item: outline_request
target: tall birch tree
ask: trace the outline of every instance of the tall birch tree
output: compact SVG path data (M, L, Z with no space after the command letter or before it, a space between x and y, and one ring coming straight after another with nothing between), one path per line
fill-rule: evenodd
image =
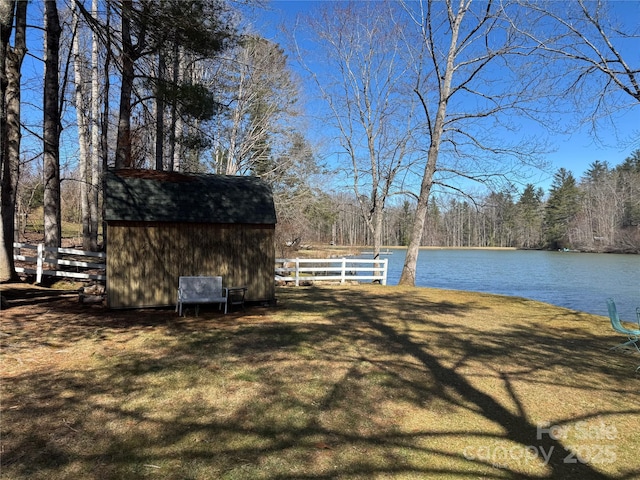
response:
M91 182L90 159L90 143L89 126L90 122L87 101L88 96L85 92L86 78L86 67L80 45L79 18L79 11L75 8L72 12L72 41L73 63L75 86L75 105L78 137L79 157L80 195L83 247L86 251L91 249L91 215L89 190Z
M89 249L95 251L98 247L98 233L100 217L99 208L99 197L102 165L101 158L104 150L100 135L100 72L106 78L109 74L108 59L100 69L99 60L99 40L96 32L92 30L91 47L91 93L90 97L91 113L90 121L91 137L90 187L88 192L90 215L90 232ZM93 16L97 18L99 4L98 0L93 0L91 10ZM105 103L108 103L108 86L105 84ZM106 125L108 116L105 114L103 120ZM104 140L106 143L106 131Z
M103 69L98 63L98 57L99 47L95 32L82 28L82 18L80 10L77 6L72 10L72 48L75 94L75 104L79 153L80 196L83 246L85 250L96 251L98 246L99 205L100 159L100 97L99 74ZM93 0L92 13L97 14L97 0ZM90 56L86 54L86 45L90 45ZM89 37L84 34L88 31L93 34Z

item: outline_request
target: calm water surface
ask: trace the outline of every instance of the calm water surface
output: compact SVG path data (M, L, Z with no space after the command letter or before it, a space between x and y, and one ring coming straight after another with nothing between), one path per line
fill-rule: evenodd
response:
M564 307L600 315L607 315L606 299L612 296L615 300L622 319L636 320L635 310L640 304L640 255L570 253L541 251L426 249L419 252L416 276L416 286L476 291L524 297ZM405 249L393 249L393 254L381 256L389 259L388 285L397 285L405 258Z

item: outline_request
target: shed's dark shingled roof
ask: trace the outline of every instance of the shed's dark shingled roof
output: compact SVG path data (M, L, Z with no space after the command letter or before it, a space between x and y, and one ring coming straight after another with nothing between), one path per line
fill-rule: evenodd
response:
M256 177L218 175L190 174L144 170L125 169L107 172L106 177L106 221L137 221L267 224L276 224L276 218L271 189L266 183Z

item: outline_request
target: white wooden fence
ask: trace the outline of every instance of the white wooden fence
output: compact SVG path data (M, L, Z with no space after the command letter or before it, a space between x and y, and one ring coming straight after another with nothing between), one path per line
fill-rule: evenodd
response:
M377 260L369 259L353 259L349 258L333 259L306 259L296 258L294 259L276 259L276 281L294 282L297 287L301 281L339 281L342 285L346 280L365 281L379 281L382 285L386 285L387 279L388 259Z
M35 245L15 242L14 247L14 260L30 264L34 264L35 268L16 266L16 273L36 274L36 283L41 283L43 275L104 281L107 277L104 273L106 253L102 252L93 252L67 248L46 247L42 244ZM103 273L90 273L78 270L99 270ZM28 251L35 251L35 256L22 254ZM97 261L85 261L88 259L101 259ZM59 271L58 266L68 267ZM78 257L88 257L79 261ZM47 268L54 265L53 269Z
M83 279L106 281L105 269L106 253L102 252L93 252L67 248L58 248L46 247L42 244L35 245L23 243L14 243L14 260L28 264L33 264L34 268L16 266L16 273L36 274L36 283L41 283L43 275ZM343 285L347 280L362 281L378 281L385 286L387 282L388 259L355 259L351 258L331 259L317 259L295 258L293 259L276 259L275 272L275 281L294 282L297 287L301 281L338 281ZM98 270L102 273L92 273L79 270ZM27 252L34 252L35 255L28 255ZM97 259L97 261L85 261L88 259ZM84 259L78 259L78 257L89 257ZM60 271L59 266L65 268Z

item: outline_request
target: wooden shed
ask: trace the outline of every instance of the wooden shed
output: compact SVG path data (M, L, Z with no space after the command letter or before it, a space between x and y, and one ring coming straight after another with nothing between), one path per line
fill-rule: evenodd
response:
M224 287L247 286L246 301L251 302L272 302L275 297L274 269L275 265L275 230L276 218L271 189L267 184L255 177L177 173L146 170L124 169L106 173L105 207L107 258L107 303L110 308L150 307L175 305L179 277L193 275L222 276Z

